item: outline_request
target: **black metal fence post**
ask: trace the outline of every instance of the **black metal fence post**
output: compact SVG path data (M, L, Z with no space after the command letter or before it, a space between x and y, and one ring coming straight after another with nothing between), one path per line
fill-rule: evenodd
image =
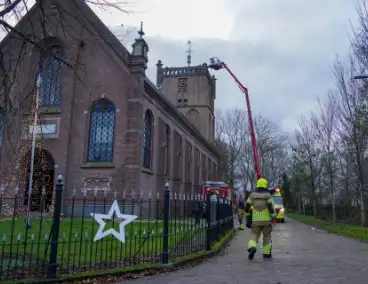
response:
M220 214L220 197L221 196L217 195L216 202L216 240L219 241L220 239L220 220L222 216L220 216L221 212Z
M170 199L169 184L167 183L165 184L164 195L164 216L163 241L163 245L162 256L161 260L162 264L168 264L169 262L169 251L168 253L169 247L169 215Z
M63 185L62 175L59 175L57 179L56 189L55 202L55 206L54 210L53 221L51 231L51 240L50 255L49 264L47 270L47 278L56 278L57 272L57 262L58 244L60 224L60 218L62 197Z
M229 209L230 222L230 226L229 229L234 229L234 215L232 207L232 202L230 201L228 201Z
M208 193L206 196L206 219L207 223L206 238L206 250L210 250L211 245L212 241L211 240L212 227L211 220L212 215L211 202L211 197Z

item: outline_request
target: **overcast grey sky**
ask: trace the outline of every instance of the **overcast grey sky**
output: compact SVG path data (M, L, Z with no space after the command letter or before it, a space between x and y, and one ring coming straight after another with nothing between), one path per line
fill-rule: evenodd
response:
M125 0L131 3L126 9L134 12L128 15L112 9L104 10L93 8L104 22L118 34L125 34L122 24L126 27L139 27L140 21L144 21L144 29L147 41L150 46L148 76L155 82L157 60L161 59L166 66L182 66L186 64L187 41L191 39L193 51L192 60L193 65L205 62L212 56L217 56L226 63L249 89L254 114L260 113L278 122L284 131L292 131L296 126L300 116L308 113L314 106L318 97L322 97L333 85L332 65L337 53L342 56L347 54L350 45L351 25L357 23L356 0L185 0ZM245 99L231 77L224 71L216 72L217 82L217 91L216 108L227 109L241 106L245 108ZM128 44L137 34L131 33L124 43ZM29 5L33 4L35 0L29 0Z
M144 21L144 29L146 33L146 39L150 47L148 76L154 81L155 75L155 65L159 58L166 66L178 66L185 65L186 57L186 41L190 38L194 52L192 56L193 65L202 63L212 56L217 56L226 63L249 89L254 114L260 112L280 123L284 131L291 131L296 125L299 116L305 114L314 107L317 98L322 97L333 84L332 65L337 53L343 56L349 51L351 24L357 23L356 4L355 0L223 0L202 1L152 0L155 4L148 10L128 17L127 25L139 24L140 20ZM223 71L217 73L217 94L216 107L226 109L246 105L243 96L229 75ZM108 25L113 26L113 17L108 20ZM123 16L119 23L125 23ZM194 10L191 17L186 15ZM164 7L168 2L170 7ZM201 2L200 6L195 2Z

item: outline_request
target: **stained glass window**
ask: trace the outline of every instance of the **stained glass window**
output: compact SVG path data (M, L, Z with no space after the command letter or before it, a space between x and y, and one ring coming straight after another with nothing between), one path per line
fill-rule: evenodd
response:
M58 106L60 103L60 77L61 61L55 57L60 57L61 53L61 49L58 47L54 47L49 50L43 55L42 64L42 69L40 73L42 81L40 88L40 106Z
M144 168L151 169L152 161L152 144L153 120L153 116L151 110L147 110L145 114L144 120L143 139L143 155L142 159L143 159L142 163Z
M114 131L115 127L115 108L114 104L106 100L100 100L92 105L90 117L90 130L89 134L88 157L88 162L112 162L113 156Z

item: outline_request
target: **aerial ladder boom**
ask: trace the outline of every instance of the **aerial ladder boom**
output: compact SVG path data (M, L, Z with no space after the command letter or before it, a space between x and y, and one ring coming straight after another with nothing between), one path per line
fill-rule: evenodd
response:
M209 67L217 71L223 68L226 69L231 76L233 78L240 89L244 94L245 95L248 113L249 129L250 129L251 143L254 161L254 165L258 180L262 177L260 166L255 133L252 118L250 102L249 97L248 90L238 79L235 75L227 66L227 65L216 57L212 57L214 58L210 58L210 63Z

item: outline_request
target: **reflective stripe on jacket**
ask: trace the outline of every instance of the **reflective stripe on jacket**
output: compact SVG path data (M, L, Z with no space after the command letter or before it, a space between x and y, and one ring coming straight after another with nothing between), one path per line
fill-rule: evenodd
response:
M266 194L258 193L255 192L253 195L253 192L249 198L248 197L247 203L252 206L252 221L254 222L258 222L271 221L272 217L269 210L267 204L271 204L272 208L274 208L274 202L270 194Z

